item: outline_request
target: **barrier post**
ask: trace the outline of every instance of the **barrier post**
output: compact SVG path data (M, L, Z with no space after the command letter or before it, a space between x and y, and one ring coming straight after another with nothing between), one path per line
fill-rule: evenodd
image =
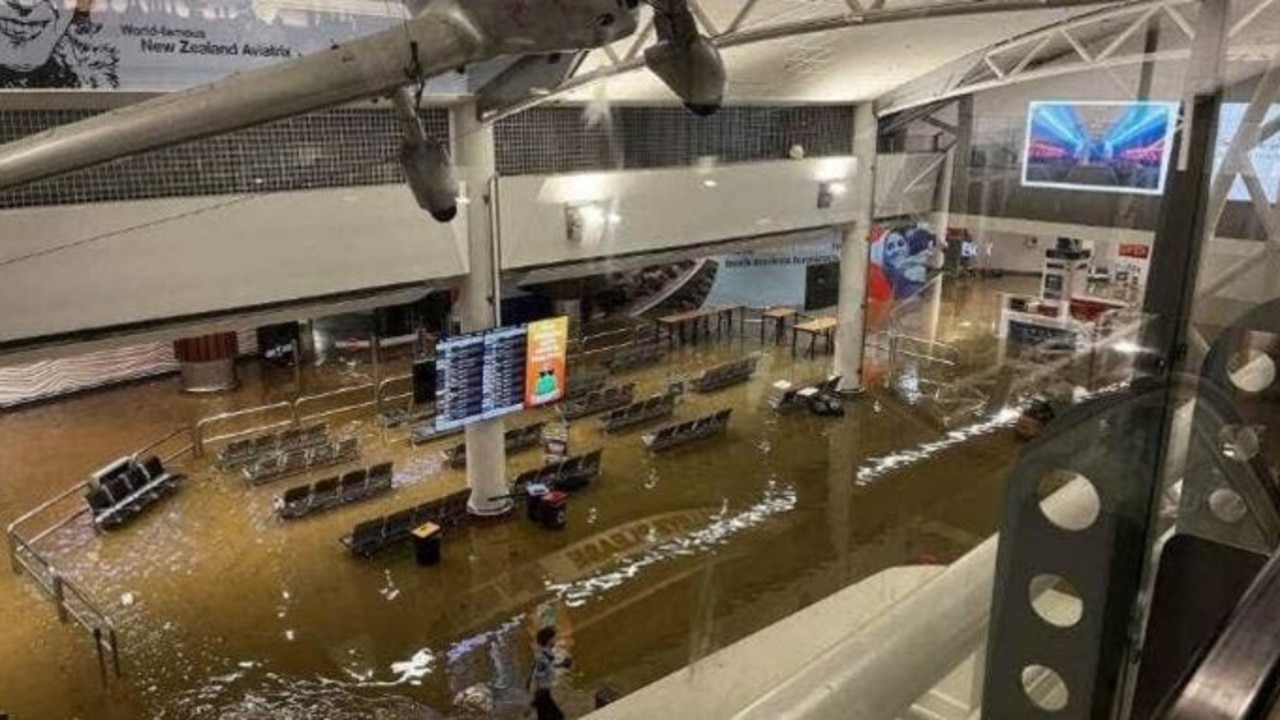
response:
M22 574L22 565L18 557L18 553L16 531L10 530L6 533L12 570L16 574Z
M68 622L68 614L65 599L65 592L64 581L60 573L55 569L51 569L52 589L60 621L64 623Z
M295 336L295 338L291 341L293 361L293 376L295 388L294 398L296 398L302 395L302 350L299 338Z
M108 629L108 634L111 650L115 675L116 677L120 677L121 673L118 641L115 629L112 627Z
M93 631L94 643L97 654L100 673L100 677L103 687L107 687L107 672L105 658L102 643L102 632L100 628L94 626Z

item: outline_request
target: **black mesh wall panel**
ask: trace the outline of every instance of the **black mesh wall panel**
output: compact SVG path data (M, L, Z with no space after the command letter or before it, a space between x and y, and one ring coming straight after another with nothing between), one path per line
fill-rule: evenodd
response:
M183 196L241 194L404 182L396 157L401 132L391 110L370 108L324 111L135 156L0 192L0 209ZM591 119L583 106L538 107L497 123L495 136L498 172L503 175L546 174L592 170L633 169L690 165L707 159L727 163L786 158L791 145L801 144L807 156L851 154L853 110L850 106L762 107L726 107L710 118L698 118L680 107L620 107ZM67 110L0 110L0 144L93 115L95 111ZM432 108L422 113L430 133L440 137L448 136L448 111Z
M696 117L680 106L657 107L617 107L606 113L593 113L582 107L539 107L500 121L495 128L498 171L502 175L547 174L590 170L651 168L690 165L708 158L723 163L784 159L792 145L802 145L807 157L852 154L853 106L749 107L727 106L711 117Z
M281 191L403 182L403 176L396 160L400 128L389 109L336 109L293 118L135 156L0 192L0 208L144 199L148 198ZM52 127L89 117L94 111L22 111L0 111L0 142L6 142ZM430 132L448 137L448 112L434 109L422 114Z

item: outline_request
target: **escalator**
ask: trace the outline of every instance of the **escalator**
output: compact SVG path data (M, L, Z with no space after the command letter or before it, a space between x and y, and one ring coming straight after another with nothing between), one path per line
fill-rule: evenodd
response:
M1182 569L1179 575L1194 567L1201 580L1199 592L1183 587L1177 596L1161 592L1156 601L1178 605L1164 615L1152 615L1163 634L1151 637L1152 645L1144 655L1144 674L1176 672L1177 657L1157 654L1175 644L1186 646L1187 662L1169 692L1156 702L1151 683L1143 684L1141 673L1131 720L1263 720L1277 716L1277 682L1280 677L1280 550L1267 557L1225 545L1200 541L1191 548L1178 551L1179 561L1195 555L1197 562ZM1196 626L1213 628L1198 646L1185 641ZM1226 584L1213 587L1204 582L1206 573L1222 576ZM1239 598L1224 611L1223 601L1240 591Z

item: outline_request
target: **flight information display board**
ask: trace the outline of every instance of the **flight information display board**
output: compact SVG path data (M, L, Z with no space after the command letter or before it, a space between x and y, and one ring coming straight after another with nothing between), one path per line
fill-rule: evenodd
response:
M499 329L449 338L437 345L436 372L437 431L451 430L476 421L496 418L523 408L524 402L527 331L524 327Z

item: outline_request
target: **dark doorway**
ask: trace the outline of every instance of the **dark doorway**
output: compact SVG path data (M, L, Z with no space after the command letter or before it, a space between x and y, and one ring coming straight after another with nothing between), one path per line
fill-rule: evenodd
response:
M835 306L838 302L839 286L839 262L815 264L806 266L805 310L811 310Z

